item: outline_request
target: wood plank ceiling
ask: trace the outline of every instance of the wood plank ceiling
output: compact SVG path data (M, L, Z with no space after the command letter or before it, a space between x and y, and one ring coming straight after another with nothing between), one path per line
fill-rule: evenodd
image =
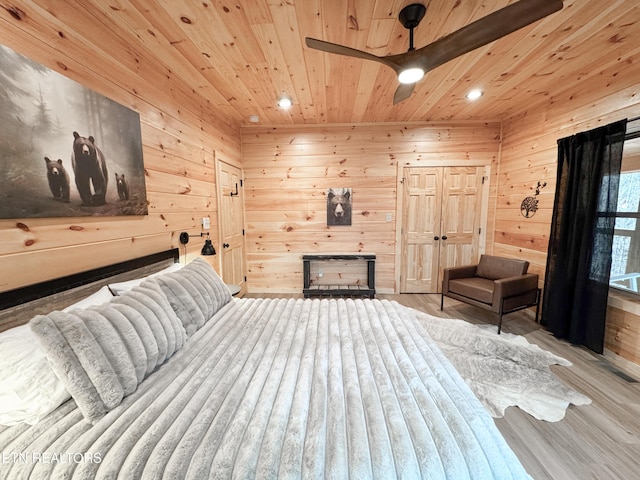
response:
M262 125L453 120L499 120L553 100L573 89L578 96L583 89L605 88L640 59L640 0L565 0L563 10L497 41L450 62L427 74L409 99L393 107L392 99L397 83L394 72L377 63L309 50L304 44L304 37L309 36L383 55L402 53L408 48L408 33L397 20L398 11L412 0L68 0L64 2L30 1L27 15L50 19L69 38L134 69L140 64L149 65L173 82L173 90L198 96L230 122L240 125L249 124L249 116L257 115ZM425 18L415 32L415 46L421 47L516 0L423 0L428 6ZM471 88L481 88L486 94L473 104L463 97ZM276 99L285 94L294 101L289 111L276 108ZM107 35L117 35L117 41L108 41ZM11 8L4 6L4 17Z

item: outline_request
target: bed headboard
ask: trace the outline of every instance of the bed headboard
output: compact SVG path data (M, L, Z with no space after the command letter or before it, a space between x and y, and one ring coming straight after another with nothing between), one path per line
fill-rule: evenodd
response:
M0 331L8 329L28 322L33 316L64 308L95 292L106 284L134 279L154 273L170 265L179 261L179 249L171 249L160 252L106 266L0 293Z

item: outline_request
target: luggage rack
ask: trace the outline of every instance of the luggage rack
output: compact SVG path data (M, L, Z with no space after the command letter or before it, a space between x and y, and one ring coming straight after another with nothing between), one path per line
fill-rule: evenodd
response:
M375 298L375 266L376 254L308 254L303 256L303 275L304 281L303 294L306 299L312 296L359 296L371 298ZM311 285L311 262L328 261L336 261L334 260L351 261L367 261L367 285L355 284L317 284Z

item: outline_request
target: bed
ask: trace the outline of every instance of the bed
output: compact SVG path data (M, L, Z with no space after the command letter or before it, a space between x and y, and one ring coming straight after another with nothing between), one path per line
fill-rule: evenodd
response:
M495 426L492 419L408 308L391 301L371 299L288 299L234 298L209 264L200 257L182 268L165 265L151 276L124 281L84 279L96 290L90 297L62 310L37 315L30 321L30 335L34 334L51 370L42 369L41 378L53 378L72 396L34 422L0 427L0 479L117 478L132 479L275 478L451 478L530 478Z

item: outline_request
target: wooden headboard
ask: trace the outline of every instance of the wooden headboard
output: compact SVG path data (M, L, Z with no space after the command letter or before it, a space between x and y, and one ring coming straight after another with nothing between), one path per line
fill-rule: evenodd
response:
M33 316L64 308L90 295L109 283L124 281L146 276L179 261L179 249L173 249L168 250L75 274L5 292L0 293L0 332L28 322Z

